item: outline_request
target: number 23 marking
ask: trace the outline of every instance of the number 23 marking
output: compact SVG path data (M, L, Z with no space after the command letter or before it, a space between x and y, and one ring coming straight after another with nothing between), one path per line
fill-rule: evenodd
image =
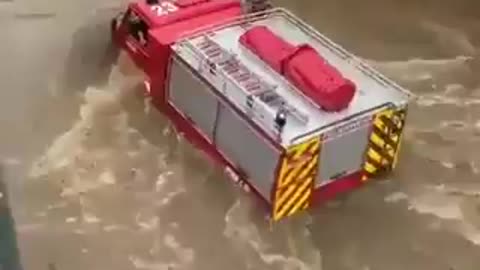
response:
M176 12L178 9L178 7L171 2L167 1L163 1L165 2L161 2L157 5L152 6L151 9L152 11L156 13L157 16L162 16L166 15L170 13Z

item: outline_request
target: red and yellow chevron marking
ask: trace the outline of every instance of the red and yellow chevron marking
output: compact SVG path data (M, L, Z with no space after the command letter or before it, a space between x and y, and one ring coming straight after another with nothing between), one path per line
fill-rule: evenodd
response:
M320 135L303 143L290 147L287 151L281 162L281 167L278 176L275 193L273 213L273 220L277 221L285 217L292 215L297 212L308 208L309 206L315 179L317 172L321 142Z
M362 179L364 181L371 177L374 177L382 173L390 171L394 169L398 159L398 155L401 144L401 137L405 121L406 113L406 109L399 110L387 109L374 116L372 130L370 137L364 165L364 175Z

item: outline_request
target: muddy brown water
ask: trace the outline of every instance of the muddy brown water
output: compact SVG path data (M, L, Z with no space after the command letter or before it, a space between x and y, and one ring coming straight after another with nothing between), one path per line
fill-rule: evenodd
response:
M420 98L412 104L399 168L395 175L312 211L310 215L269 230L250 197L231 185L223 174L174 133L166 119L146 106L141 95L138 76L126 63L115 68L111 74L99 64L105 55L103 21L121 1L0 1L0 157L4 171L2 193L9 195L9 204L14 218L23 269L161 269L239 269L418 270L479 270L480 261L480 2L471 0L382 0L317 0L279 1L323 32L417 94Z

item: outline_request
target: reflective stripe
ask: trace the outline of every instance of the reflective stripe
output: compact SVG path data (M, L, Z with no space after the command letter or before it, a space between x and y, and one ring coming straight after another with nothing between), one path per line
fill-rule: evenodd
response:
M401 137L405 122L406 114L406 109L399 110L387 109L375 115L372 126L372 130L369 141L368 148L366 152L365 162L363 167L365 175L361 180L365 181L369 178L391 170L396 167L401 141Z
M317 174L319 157L321 142L320 137L316 137L301 144L296 145L288 149L283 159L276 183L273 213L273 220L277 221L283 218L294 214L309 207L314 184L314 180Z

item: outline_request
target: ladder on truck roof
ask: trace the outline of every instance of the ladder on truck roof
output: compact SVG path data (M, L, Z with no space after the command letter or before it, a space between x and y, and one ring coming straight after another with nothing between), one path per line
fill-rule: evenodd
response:
M266 107L266 111L273 115L269 119L277 119L282 113L293 117L302 124L306 124L309 120L308 115L293 106L283 97L276 91L276 85L269 84L260 78L261 77L252 71L238 59L235 54L229 52L208 36L208 34L204 34L200 42L193 44L189 42L190 47L192 47L198 52L202 54L212 72L217 72L221 71L227 77L247 96L246 103L246 107L255 113L256 105L262 106ZM277 131L281 132L281 126Z

